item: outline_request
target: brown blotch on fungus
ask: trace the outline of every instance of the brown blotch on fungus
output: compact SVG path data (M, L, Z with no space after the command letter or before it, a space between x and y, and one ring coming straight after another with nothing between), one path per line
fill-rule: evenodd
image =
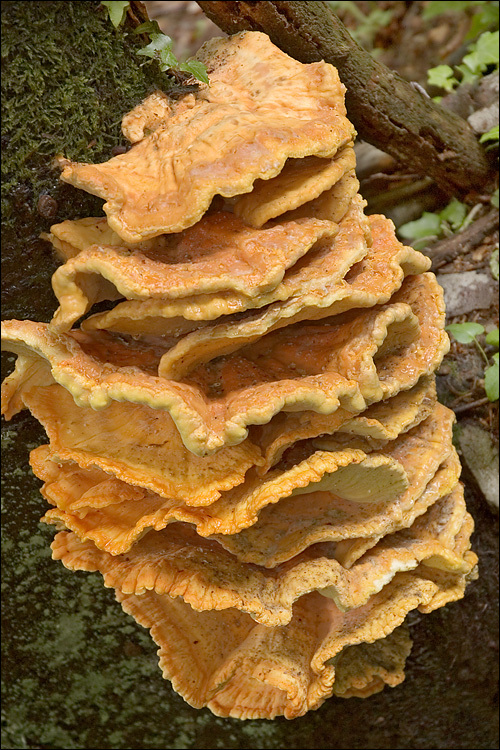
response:
M430 611L462 597L467 582L475 577L477 557L469 548L473 522L464 505L458 457L452 445L453 412L437 403L434 374L448 348L443 297L426 257L397 241L392 223L383 216L366 217L355 172L354 129L346 117L343 87L333 66L321 62L306 66L286 56L262 33L243 33L206 43L197 57L208 65L210 84L175 100L157 91L123 118L123 133L135 146L100 165L63 162L62 179L104 198L106 216L54 224L48 237L63 260L52 281L60 305L50 324L12 320L2 324L3 347L18 354L16 368L2 385L2 410L7 418L27 407L44 426L50 442L31 451L32 470L44 483L41 491L51 507L42 519L58 528L51 551L70 570L99 571L126 611L152 632L165 678L194 707L208 706L216 715L243 718L299 717L331 696L364 697L401 682L411 643L404 620L411 610ZM92 305L103 300L118 301L112 310L96 313Z

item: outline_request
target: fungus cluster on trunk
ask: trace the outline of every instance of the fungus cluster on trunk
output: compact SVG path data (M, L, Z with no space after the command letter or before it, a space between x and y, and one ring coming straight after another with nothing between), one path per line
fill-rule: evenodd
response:
M437 402L433 375L448 347L442 294L425 256L397 241L392 223L382 216L366 216L355 173L354 130L345 114L344 89L334 68L326 63L301 64L278 50L263 33L248 32L206 43L197 56L208 67L210 84L175 100L157 91L123 118L123 130L133 147L100 165L62 162L62 180L104 198L106 216L54 224L48 237L63 261L52 279L59 305L50 324L13 320L3 323L3 346L18 354L15 370L4 382L2 408L6 418L27 407L45 428L50 442L31 451L31 464L50 507L42 520L57 526L52 555L71 570L99 571L122 605L156 639L163 674L193 707L208 706L216 715L243 718L298 717L332 696L365 696L401 682L411 643L404 620L412 608L427 612L462 597L467 581L475 576L477 558L469 548L473 522L465 507L458 459L451 440L453 413ZM117 303L105 312L91 309L105 300Z

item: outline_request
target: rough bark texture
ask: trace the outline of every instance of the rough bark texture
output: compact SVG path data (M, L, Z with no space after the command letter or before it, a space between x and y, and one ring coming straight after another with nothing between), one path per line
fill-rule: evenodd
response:
M227 33L234 33L241 30L257 30L266 32L275 44L297 60L308 63L323 59L337 67L342 81L347 87L346 101L349 117L354 124L360 137L388 153L396 159L422 174L432 177L445 192L462 194L485 186L491 174L486 155L466 121L432 101L396 73L374 59L353 40L344 26L324 2L295 0L291 2L283 1L235 2L206 0L198 3L208 17Z

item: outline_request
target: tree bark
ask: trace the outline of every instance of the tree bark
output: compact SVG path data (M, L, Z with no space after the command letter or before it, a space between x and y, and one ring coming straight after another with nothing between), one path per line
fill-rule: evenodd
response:
M304 63L324 60L334 65L347 88L346 103L349 117L361 138L376 146L419 173L432 177L444 191L450 194L464 194L472 190L484 189L491 177L491 168L485 153L467 122L459 116L437 104L386 66L375 60L353 40L344 26L325 3L312 0L241 2L203 0L198 3L208 17L227 33L249 30L263 31L287 54Z

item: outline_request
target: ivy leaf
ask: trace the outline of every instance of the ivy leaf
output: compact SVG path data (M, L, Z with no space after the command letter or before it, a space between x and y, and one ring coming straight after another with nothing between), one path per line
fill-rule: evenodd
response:
M144 33L149 35L154 34L163 34L156 20L148 20L148 21L140 25L134 29L134 34L139 34Z
M192 59L182 63L178 66L180 70L187 72L191 74L196 78L204 83L209 84L209 80L207 72L206 67L202 62Z
M106 7L111 21L114 27L118 28L123 21L125 17L126 11L130 4L128 1L124 2L117 0L107 0L100 3Z
M497 188L492 195L490 199L490 203L494 206L498 208L499 208L499 188Z
M448 223L455 232L460 229L467 215L467 209L466 205L462 203L455 198L453 198L451 202L439 214L440 218Z
M469 69L466 65L462 64L457 66L456 65L456 70L461 73L461 79L460 84L462 85L470 83L474 83L478 79L479 75Z
M484 333L484 327L480 324L473 322L468 322L462 323L451 324L445 327L445 330L452 334L459 343L466 344L473 343L477 335Z
M164 72L172 68L176 68L178 65L178 61L172 49L171 45L165 47L161 50L159 54L160 66L159 65L161 71Z
M154 58L159 56L155 53L158 53L165 49L172 49L172 45L173 43L171 38L161 33L151 33L151 42L145 47L139 50L136 54Z
M480 138L480 143L491 141L499 141L500 136L499 131L499 125L494 126L487 132L482 134Z
M497 247L492 253L490 259L490 267L491 273L494 279L497 280L499 279L499 248Z
M150 44L138 51L137 54L157 59L160 63L159 68L163 72L171 68L175 68L179 62L173 52L173 43L170 37L162 33L151 33L150 37L151 41Z
M486 343L491 346L493 346L497 348L499 348L499 329L497 328L492 330L487 334L487 335L485 339Z
M490 65L498 65L499 61L499 31L493 32L484 32L473 47L471 52L463 58L463 62L473 73L478 74L482 73Z
M428 70L428 84L434 86L444 89L446 91L451 92L458 85L458 81L455 77L453 69L447 65L439 65Z
M485 391L487 396L490 401L497 401L499 398L499 352L493 355L494 364L487 368L485 372Z

